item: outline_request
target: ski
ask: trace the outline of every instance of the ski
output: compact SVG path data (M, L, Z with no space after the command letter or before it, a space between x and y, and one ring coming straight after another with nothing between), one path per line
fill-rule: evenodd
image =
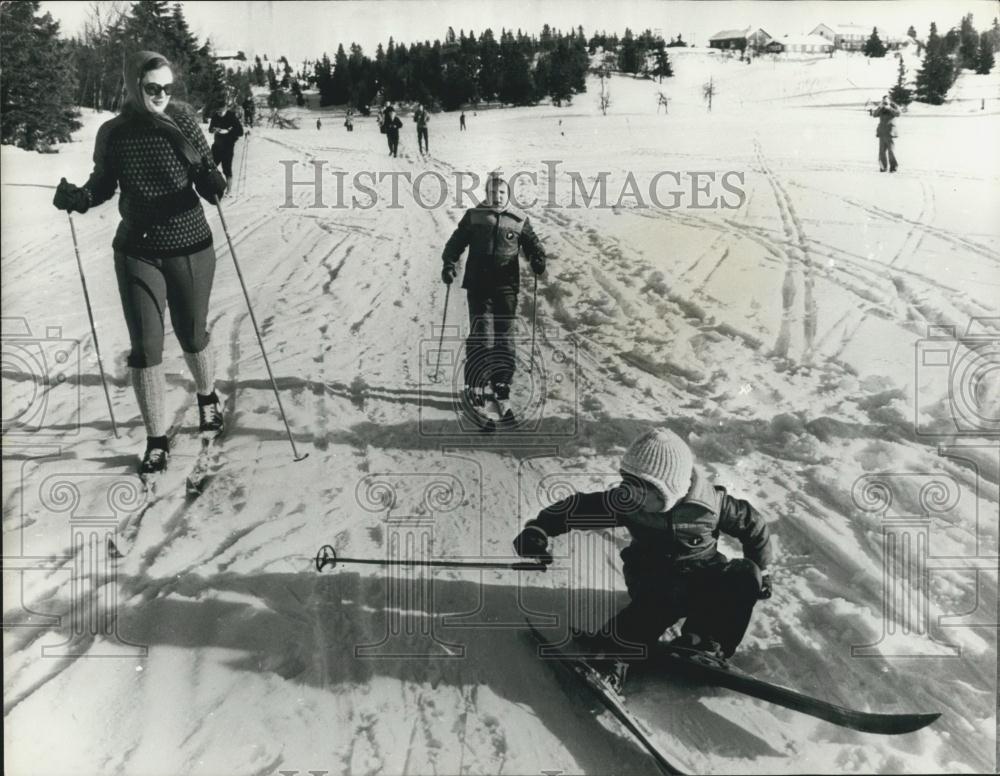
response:
M187 496L192 499L196 498L202 494L210 481L221 468L222 463L220 459L219 440L221 433L214 436L202 436L200 440L201 444L194 463L186 476L185 485Z
M671 673L740 692L844 727L862 732L885 735L895 735L913 732L929 725L940 717L940 713L885 713L867 712L846 708L751 676L733 667L723 667L694 659L689 653L694 650L684 650L664 644L659 646L645 668L662 667Z
M668 774L680 774L684 773L663 754L652 741L652 733L641 719L630 712L626 706L624 697L595 669L587 663L585 659L568 655L542 635L532 622L526 619L527 624L540 647L540 655L543 659L548 658L554 659L570 673L580 679L601 702L632 735L654 760L662 772Z

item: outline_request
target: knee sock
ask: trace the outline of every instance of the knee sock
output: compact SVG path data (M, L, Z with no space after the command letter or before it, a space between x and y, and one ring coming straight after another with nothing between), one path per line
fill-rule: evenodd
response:
M215 376L214 371L214 357L211 342L198 353L184 352L184 358L191 372L196 384L196 390L199 395L206 396L214 393Z
M147 433L147 437L164 437L166 433L165 402L165 379L163 365L159 364L151 367L131 369L133 385L139 407Z

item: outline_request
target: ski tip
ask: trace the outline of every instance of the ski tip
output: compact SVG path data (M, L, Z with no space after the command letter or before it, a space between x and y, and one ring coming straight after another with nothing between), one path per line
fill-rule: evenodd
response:
M887 728L878 731L889 735L904 734L914 732L930 725L941 717L941 712L934 713L920 713L900 715L893 716L894 723Z

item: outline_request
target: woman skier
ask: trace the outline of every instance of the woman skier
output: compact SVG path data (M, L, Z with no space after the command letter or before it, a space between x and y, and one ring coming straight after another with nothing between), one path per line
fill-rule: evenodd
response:
M206 322L216 262L212 234L197 195L213 203L226 191L226 179L216 170L208 144L189 106L170 101L174 85L171 64L158 53L143 51L134 55L125 68L125 86L127 95L119 115L101 125L95 143L93 172L81 188L61 179L52 204L63 211L84 213L111 198L120 188L119 209L122 218L113 241L116 275L132 349L128 359L135 394L147 433L147 445L139 471L143 477L166 470L169 458L163 364L164 312L169 309L170 319L196 384L200 431L207 436L220 434L224 424L215 387L214 363Z

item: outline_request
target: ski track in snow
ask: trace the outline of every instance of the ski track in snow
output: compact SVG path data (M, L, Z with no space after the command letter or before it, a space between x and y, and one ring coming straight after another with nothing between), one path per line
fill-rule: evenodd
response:
M432 557L507 559L518 526L563 487L593 489L613 481L622 450L646 422L663 423L687 436L704 470L768 517L777 537L775 598L759 605L737 665L765 678L856 708L945 712L933 727L898 739L865 736L720 690L658 684L642 687L636 703L659 712L660 743L691 770L719 772L956 771L994 768L996 639L997 576L968 569L997 555L1000 473L987 451L945 457L914 431L914 414L941 429L950 407L930 375L914 371L914 348L931 324L955 324L957 348L970 317L993 317L985 331L998 335L996 224L959 218L952 187L996 194L997 168L958 154L948 170L919 169L935 148L930 122L997 127L993 117L901 119L901 172L890 181L876 171L871 122L807 99L853 98L868 73L815 61L757 91L736 65L712 64L721 96L739 94L747 103L706 114L699 103L672 102L670 119L652 114L653 84L615 78L617 112L551 108L482 111L461 136L444 113L432 125L433 156L418 156L411 126L403 129L400 158L388 159L383 136L359 119L355 133L255 129L241 145L225 214L297 446L311 457L294 464L216 211L206 208L219 259L210 320L227 428L212 477L198 498L187 497L182 480L197 451L192 383L169 331L166 358L175 455L157 501L109 508L109 478L128 483L144 436L128 383L127 344L109 257L117 216L113 202L75 219L122 441L112 439L64 216L45 207L45 194L23 189L26 227L4 217L4 316L25 316L34 333L59 325L81 369L47 394L48 430L24 441L58 447L58 454L4 444L4 543L44 570L10 571L5 590L5 714L8 763L43 763L42 772L274 774L279 768L355 774L586 772L646 773L652 765L635 743L581 688L536 658L522 612L565 612L567 573L437 571L390 576L361 565L315 574L310 557L323 542L352 557L384 557L401 537L424 537ZM742 210L533 208L528 212L551 258L538 290L536 368L527 374L533 304L530 270L522 264L516 404L527 413L543 398L542 434L463 434L453 406L467 321L464 293L451 288L441 381L431 382L444 302L439 255L461 212L420 208L407 188L398 208L311 209L312 191L297 187L285 209L281 160L327 160L327 171L483 172L498 165L536 169L557 156L582 173L703 169L746 171ZM936 643L897 618L883 657L852 657L852 647L879 643L883 629L883 522L855 489L864 476L888 479L905 514L924 514L929 481L956 482L962 495L929 525L935 569L924 592ZM72 515L138 524L133 548L109 577L93 566L75 587ZM79 141L52 159L11 156L13 172L83 180L98 118L92 116ZM115 592L118 619L74 641L70 656L39 658L66 641L73 623ZM624 542L597 539L603 584L622 588L616 553ZM43 486L54 475L76 482L75 507L53 501ZM827 148L809 136L810 109L834 125ZM5 391L30 385L30 377L4 365ZM678 70L677 93L708 74ZM565 537L556 540L557 562L568 568ZM119 645L119 659L87 659Z

